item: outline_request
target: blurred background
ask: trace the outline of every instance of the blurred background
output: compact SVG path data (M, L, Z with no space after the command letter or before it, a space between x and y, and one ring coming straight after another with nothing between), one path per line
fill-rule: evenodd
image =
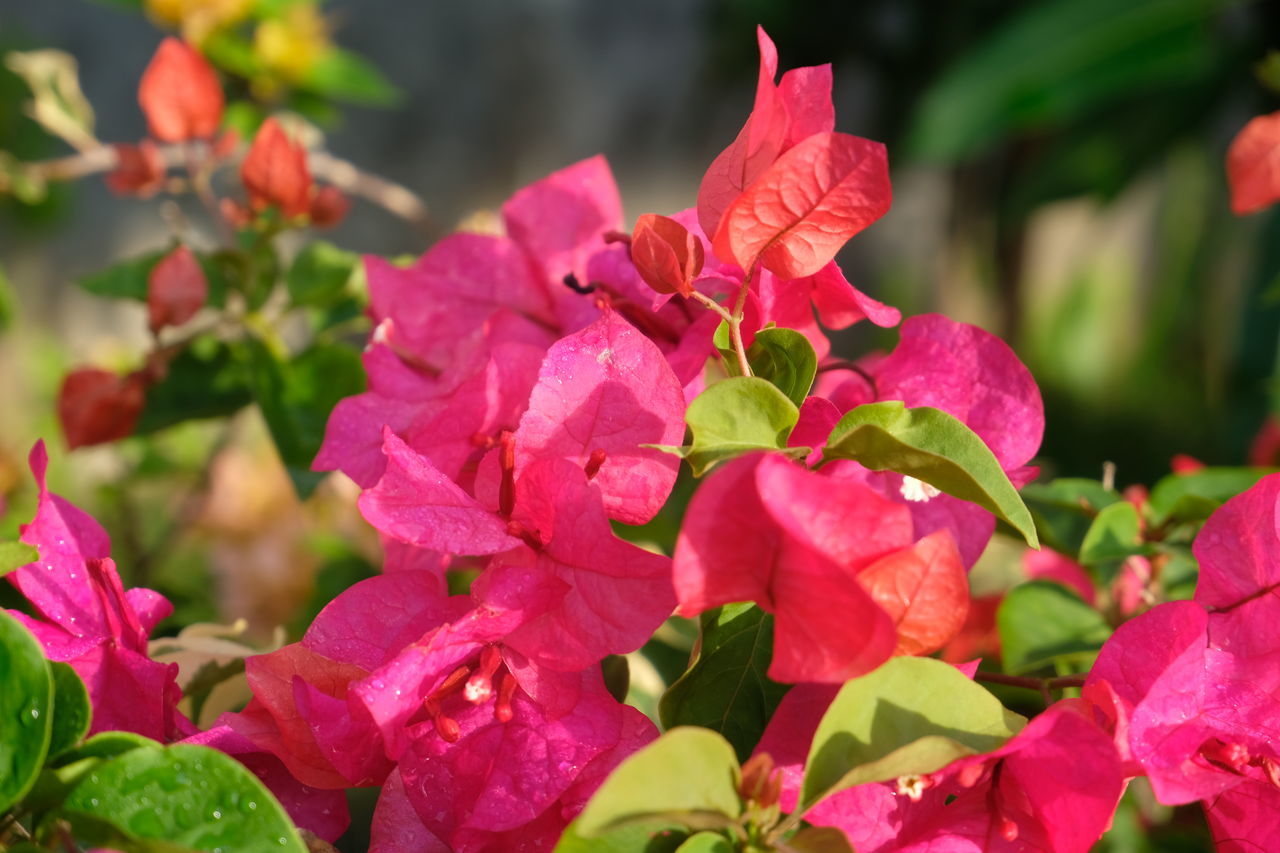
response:
M495 209L513 190L571 162L603 151L613 165L629 217L690 207L704 168L734 136L750 110L758 67L754 26L762 23L778 45L781 69L827 62L834 64L837 128L887 143L896 195L890 214L853 240L840 259L851 282L909 314L937 310L1003 335L1028 364L1044 392L1048 424L1040 462L1051 475L1100 476L1104 462L1115 462L1119 485L1153 482L1180 452L1214 465L1242 464L1272 405L1280 318L1280 212L1231 216L1223 163L1229 141L1251 117L1280 109L1280 60L1266 58L1280 43L1280 3L1213 0L847 0L654 0L622 4L569 0L472 0L466 3L278 0L0 0L0 52L54 47L74 55L101 140L134 142L147 131L135 96L139 77L166 31L212 28L256 8L274 29L241 25L243 41L219 43L218 67L250 67L229 89L248 113L286 105L325 130L327 150L411 190L428 204L430 221L411 223L361 201L328 239L351 252L414 256L462 221ZM53 450L52 485L107 524L126 583L155 585L179 605L170 626L248 618L246 638L261 647L298 634L319 606L377 564L376 543L352 510L353 486L332 478L301 504L255 410L215 424L192 422L156 434L67 455L53 410L61 377L75 364L134 367L147 341L145 305L87 294L75 280L166 242L161 206L113 196L96 176L22 200L0 195L0 501L9 504L0 531L11 536L34 504L24 455L40 436ZM70 153L22 111L30 92L17 74L0 66L0 150L28 162ZM362 60L308 91L313 61L335 45ZM846 356L894 345L894 331L858 328L836 342Z

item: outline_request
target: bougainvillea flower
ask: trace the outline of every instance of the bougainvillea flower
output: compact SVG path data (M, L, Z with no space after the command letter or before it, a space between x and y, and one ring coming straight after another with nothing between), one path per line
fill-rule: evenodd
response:
M1227 154L1226 167L1231 193L1232 212L1239 215L1256 212L1280 200L1280 111L1266 115L1258 116L1249 121L1233 140Z
M57 413L69 449L114 441L131 435L145 405L145 398L148 382L144 372L135 372L123 375L100 368L77 368L66 375L59 390L57 402Z
M1123 789L1120 761L1106 732L1069 703L1059 703L1032 720L1021 732L993 752L961 759L928 776L855 786L827 798L804 815L810 824L840 828L859 853L923 853L927 851L1007 853L1086 853L1106 830ZM800 685L783 698L756 751L768 752L782 771L782 810L796 808L805 759L817 724L835 694L835 688Z
M350 199L335 186L325 186L317 189L311 201L308 213L311 224L319 228L329 228L335 226L344 219L350 207Z
M169 37L162 42L143 74L139 88L139 103L146 117L150 133L157 141L173 143L210 137L216 132L221 121L224 105L224 95L214 70L198 50L177 38Z
M271 116L260 126L241 166L240 176L248 194L251 209L259 211L271 206L276 206L287 219L305 215L310 207L313 187L306 151L301 142L291 139L275 118Z
M895 621L907 623L903 646L939 640L917 632L906 614L914 608L932 609L932 602L962 611L968 590L951 583L914 585L914 590L893 590L893 576L909 562L920 570L909 572L917 581L936 572L938 578L953 577L959 568L954 546L943 536L913 551L909 511L856 482L827 479L777 455L751 454L726 463L704 482L689 505L677 544L673 570L680 615L689 616L729 602L754 601L775 616L775 647L769 673L778 682L842 682L872 669L888 658L899 644ZM877 602L878 596L896 602L893 616ZM867 572L870 591L863 584L860 573ZM880 560L896 562L877 571Z
M458 849L481 849L467 834L503 833L536 824L558 802L578 808L590 792L575 794L575 787L597 779L597 759L610 766L654 736L653 726L639 713L616 702L605 689L597 667L578 673L550 672L506 645L504 639L528 614L479 608L466 596L447 598L434 594L436 580L426 573L404 571L365 580L343 593L322 612L299 644L248 661L247 671L256 696L244 713L224 716L224 723L282 759L298 777L333 788L383 782L396 766L407 785L401 791L431 834ZM573 816L556 814L556 833Z
M613 311L607 310L595 323L558 341L548 350L526 410L515 433L517 475L533 460L566 459L580 468L593 466L592 481L603 495L605 509L611 517L633 525L648 522L664 505L678 474L679 458L642 445L680 443L683 437L685 404L681 384L655 344Z
M190 733L195 729L175 708L182 695L176 683L177 664L160 664L147 657L147 639L153 627L173 610L159 593L140 588L124 591L114 564L109 558L110 542L103 528L88 514L48 491L45 480L47 453L42 441L31 450L30 465L40 493L35 519L22 527L21 541L38 549L40 559L5 576L32 605L39 618L11 612L38 638L50 660L68 662L86 683L93 707L91 733L121 728L165 742Z
M136 145L118 144L113 146L116 158L116 167L104 177L109 190L120 195L133 195L144 199L152 196L163 187L166 173L166 168L159 149L151 140L147 139Z
M1014 484L1019 486L1033 478L1036 469L1026 466L1039 448L1044 426L1043 402L1033 377L1007 344L984 330L935 314L912 316L902 324L900 343L891 354L856 371L831 371L821 377L817 393L834 401L841 410L881 400L902 400L909 407L933 406L960 420L984 440ZM909 488L900 474L868 472L855 462L839 461L823 467L830 476L857 478L910 508L917 538L942 528L952 532L966 565L973 565L994 532L995 518L977 505L946 495Z
M505 640L511 647L551 668L573 670L589 666L609 654L623 654L638 649L676 607L671 584L671 559L626 542L613 534L598 487L581 468L565 460L541 459L527 467L515 483L514 508L509 529L518 532L528 544L496 560L473 584L473 595L493 608L520 608L522 596L546 601L543 611L512 631Z
M1280 604L1273 593L1280 587L1280 536L1275 515L1280 498L1280 476L1270 475L1225 504L1207 520L1192 548L1201 570L1194 601L1165 603L1123 624L1103 648L1086 684L1086 695L1113 718L1118 744L1149 778L1159 801L1172 805L1202 800L1221 850L1266 850L1275 824L1272 810L1280 798L1280 752L1274 739L1274 721L1280 712L1280 675L1274 665L1274 626L1280 618Z
M148 277L147 301L149 318L149 326L153 333L168 325L179 326L191 319L205 303L208 295L208 282L199 261L191 250L184 245L180 245L160 260L152 269Z
M502 554L472 585L477 598L494 609L526 609L529 597L544 602L535 618L531 616L506 638L509 645L549 666L566 670L581 669L609 654L633 652L673 610L669 560L619 539L612 532L599 488L588 479L585 469L563 459L546 458L528 465L516 479L513 459L500 475L512 490L492 507L469 495L391 433L387 433L387 471L377 485L363 493L358 502L366 519L384 534L419 548L447 553L475 555Z
M502 216L508 235L523 251L553 300L558 325L564 334L591 323L598 314L593 301L584 299L565 285L566 276L572 276L583 285L588 283L587 266L590 256L602 248L604 235L622 228L621 200L610 168L602 156L596 156L562 169L515 193L502 207Z

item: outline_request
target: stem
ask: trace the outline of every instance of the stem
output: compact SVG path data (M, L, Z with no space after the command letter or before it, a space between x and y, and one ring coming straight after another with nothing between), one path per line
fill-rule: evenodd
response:
M742 337L741 324L744 316L746 300L749 289L749 283L751 276L748 276L741 285L736 299L732 315L729 321L729 330L734 350L737 355L742 376L753 376L747 357Z
M974 676L974 681L1018 687L1039 691L1047 706L1052 703L1052 697L1050 691L1083 686L1087 676L1080 675L1060 676L1047 679L1028 676L1015 676L986 671L977 671Z
M719 316L727 323L731 323L732 317L729 311L709 297L697 291L692 291L691 296Z

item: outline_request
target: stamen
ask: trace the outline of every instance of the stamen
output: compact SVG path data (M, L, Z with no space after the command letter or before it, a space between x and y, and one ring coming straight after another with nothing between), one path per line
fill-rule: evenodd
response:
M575 274L571 272L565 275L562 280L563 284L575 292L584 295L591 294L595 289L595 285L591 284L584 286L578 280Z
M499 434L497 442L499 446L499 462L502 474L499 492L499 512L503 517L510 518L515 506L515 457L514 434L508 430L504 430Z
M536 530L531 530L519 522L513 521L508 523L506 532L511 536L522 540L527 546L536 551L541 551L545 546L545 544Z
M470 439L470 443L473 447L484 450L492 449L496 441L493 437L481 432L475 432Z
M492 679L495 673L502 664L502 658L496 646L490 645L482 651L479 666L467 681L464 690L464 698L473 704L480 704L488 700L493 694Z
M999 820L998 829L1001 836L1005 841L1010 842L1016 841L1019 835L1019 831L1016 823L1006 816L1001 815Z
M512 700L518 684L514 676L508 671L504 671L498 676L497 698L494 709L495 718L500 722L505 723L510 721L513 717Z
M462 689L472 671L471 666L461 665L453 670L436 689L429 694L427 702L434 702L438 705L439 700L455 693Z
M592 479L599 471L606 460L607 455L605 450L599 448L592 451L584 467L584 471L588 480Z

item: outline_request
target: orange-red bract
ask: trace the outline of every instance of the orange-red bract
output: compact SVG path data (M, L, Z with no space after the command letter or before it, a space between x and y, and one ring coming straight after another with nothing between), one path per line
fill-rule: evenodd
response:
M969 601L968 579L954 540L948 531L942 530L925 537L912 546L888 555L857 573L858 582L893 619L897 633L896 655L924 655L938 650L958 634L967 616Z
M220 124L224 107L223 91L213 68L197 50L177 38L169 37L163 41L144 73L139 86L139 103L146 117L151 135L159 141L172 143L213 136Z
M705 257L702 241L673 219L655 214L645 214L638 218L632 237L631 257L639 274L658 293L678 293L687 297L693 292L692 279L702 271Z
M1255 117L1239 132L1228 150L1226 165L1231 194L1232 211L1236 214L1241 215L1259 211L1280 199L1280 111L1267 115Z
M309 216L313 225L317 227L324 228L336 225L344 218L350 207L350 200L335 186L324 186L317 191L309 206Z
M138 145L120 144L113 145L118 165L104 177L108 187L114 192L120 195L134 195L145 198L154 194L163 186L165 175L165 166L159 150L153 141L147 139L141 141Z
M208 293L207 279L195 255L185 246L179 246L153 266L148 279L148 291L149 327L154 332L167 325L179 326L188 321L205 303Z
M57 409L69 449L113 441L130 435L145 404L146 378L141 372L122 375L98 368L79 368L68 374L64 379L58 395Z
M757 261L780 278L787 280L813 275L831 261L847 240L886 213L892 201L886 150L883 144L836 131L812 135L781 155L725 212L713 241L715 256L738 263L746 271Z
M308 166L306 151L300 143L290 139L275 118L268 118L259 129L241 168L241 178L248 193L251 207L257 211L271 205L278 206L285 217L293 218L308 213L311 203L312 181Z

